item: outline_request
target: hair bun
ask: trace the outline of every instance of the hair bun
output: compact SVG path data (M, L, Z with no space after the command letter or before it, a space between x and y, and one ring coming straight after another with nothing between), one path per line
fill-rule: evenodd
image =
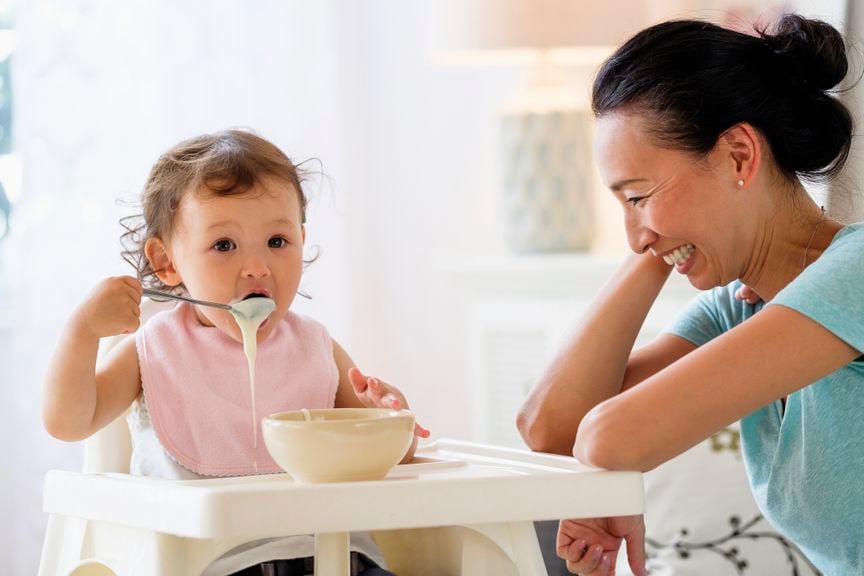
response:
M825 91L834 87L842 81L848 70L848 65L844 40L840 32L831 25L820 20L810 19L794 14L784 14L775 26L773 34L763 34L763 37L775 54L786 61L788 73L802 86L814 90Z

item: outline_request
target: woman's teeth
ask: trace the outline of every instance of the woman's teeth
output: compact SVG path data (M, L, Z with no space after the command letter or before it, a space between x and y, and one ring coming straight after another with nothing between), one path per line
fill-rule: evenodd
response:
M693 245L688 243L677 248L673 251L663 256L663 260L670 265L676 265L686 260L692 254L695 249Z

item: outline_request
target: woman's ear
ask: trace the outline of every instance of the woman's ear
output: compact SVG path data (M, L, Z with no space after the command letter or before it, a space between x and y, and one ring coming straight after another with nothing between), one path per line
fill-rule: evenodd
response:
M758 173L761 163L761 153L762 141L756 129L748 123L739 123L725 131L721 136L718 142L718 149L722 156L722 163L731 169L729 176L732 183L736 183L738 188L743 188L753 180Z
M167 247L161 238L155 237L147 240L145 244L144 251L146 257L157 278L164 284L168 286L174 286L179 285L182 281Z

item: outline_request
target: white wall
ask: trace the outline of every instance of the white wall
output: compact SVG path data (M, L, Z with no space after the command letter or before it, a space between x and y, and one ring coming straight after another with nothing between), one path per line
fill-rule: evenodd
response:
M346 103L346 176L353 192L344 196L351 215L346 221L346 237L351 239L349 251L353 313L350 350L362 367L410 391L410 399L422 421L438 435L465 436L470 428L469 408L457 358L464 346L461 335L452 333L454 301L437 264L452 257L496 249L499 243L494 210L496 106L514 78L511 71L430 67L425 34L429 6L393 1L350 4L355 14L341 21L351 24L342 29L344 70L358 71L352 94Z

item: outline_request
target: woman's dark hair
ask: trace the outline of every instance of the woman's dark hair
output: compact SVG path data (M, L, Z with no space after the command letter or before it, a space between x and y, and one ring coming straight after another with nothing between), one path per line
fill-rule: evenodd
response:
M619 48L601 67L593 86L592 107L596 117L627 109L647 116L650 134L661 145L702 155L711 150L724 131L741 122L748 122L760 131L767 141L779 170L789 179L824 180L835 176L842 168L849 154L853 124L852 118L846 107L828 92L843 80L848 68L844 42L840 33L829 24L786 13L770 33L764 30L751 35L723 28L707 22L690 20L665 22L641 31Z
M120 219L125 231L121 237L123 258L134 267L142 284L165 291L175 290L161 283L144 252L145 245L150 238L170 239L173 232L178 205L186 194L201 190L220 195L235 195L244 194L267 177L273 178L289 186L297 194L303 223L307 201L302 188L306 175L299 164L295 165L277 146L250 131L230 129L189 139L179 143L161 156L151 169L141 195L142 213Z

